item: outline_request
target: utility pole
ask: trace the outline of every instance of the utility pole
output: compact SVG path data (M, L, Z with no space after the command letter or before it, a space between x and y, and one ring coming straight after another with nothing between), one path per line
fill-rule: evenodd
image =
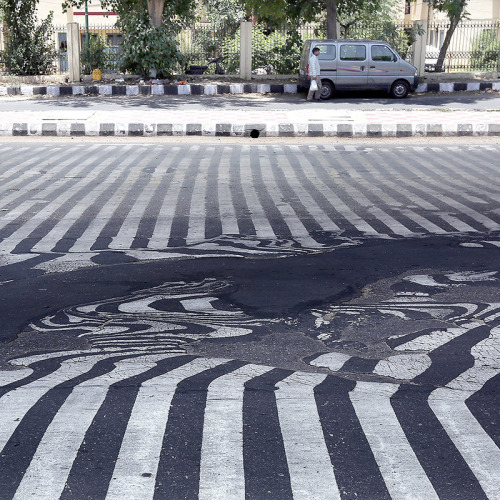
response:
M90 65L90 46L89 31L88 10L88 0L85 0L85 20L86 40L86 46L87 60Z

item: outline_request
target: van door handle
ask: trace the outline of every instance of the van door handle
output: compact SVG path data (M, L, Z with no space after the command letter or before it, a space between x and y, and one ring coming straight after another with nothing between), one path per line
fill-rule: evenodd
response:
M376 67L374 66L370 66L370 69L376 69Z
M365 66L360 66L360 70L363 71L365 70Z

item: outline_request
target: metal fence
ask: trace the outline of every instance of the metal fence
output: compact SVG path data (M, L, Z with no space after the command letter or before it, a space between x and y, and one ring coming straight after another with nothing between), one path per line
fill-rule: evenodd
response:
M326 37L325 27L319 23L297 26L268 27L258 23L252 30L252 68L258 73L294 74L298 71L301 49L305 40ZM456 27L443 65L446 72L498 71L500 44L500 20L465 20ZM223 57L221 64L227 74L235 74L239 71L240 55L240 29L238 25L222 26L209 23L196 23L189 29L182 31L178 37L179 47L182 57L178 67L179 73L184 72L191 65L205 65L214 58ZM433 71L441 47L450 26L449 22L429 23L426 33L419 33L412 24L371 22L354 24L348 27L341 27L340 38L383 39L389 41L406 59L411 60L413 41L421 35L426 41L426 70ZM120 68L121 59L120 46L123 36L111 25L90 25L89 30L92 41L100 40L105 47L99 69L116 70ZM63 25L54 27L53 42L58 54L55 71L62 74L68 71L67 48L67 27ZM82 61L85 61L86 32L82 25L81 35ZM4 49L5 39L3 28L0 24L0 50ZM206 73L215 73L216 65L211 63ZM0 72L5 70L0 61Z
M448 72L489 71L497 71L500 47L500 20L465 20L458 25L452 37L445 59L444 70ZM449 22L436 22L428 24L426 50L426 66L428 70L433 70L433 64L437 59L441 47L445 39L446 33L450 26Z

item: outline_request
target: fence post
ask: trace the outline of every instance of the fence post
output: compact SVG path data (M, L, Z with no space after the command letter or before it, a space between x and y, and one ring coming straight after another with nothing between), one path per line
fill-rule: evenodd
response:
M73 82L78 81L79 83L81 74L80 55L80 35L79 24L75 22L67 23L67 48L68 60L69 80Z
M427 39L428 21L426 20L422 20L418 21L414 21L414 27L417 31L419 27L424 30L423 34L416 34L416 40L413 46L412 60L412 64L417 68L420 75L423 75L425 71L425 60Z
M252 62L252 22L241 22L240 29L240 78L249 80L251 78Z

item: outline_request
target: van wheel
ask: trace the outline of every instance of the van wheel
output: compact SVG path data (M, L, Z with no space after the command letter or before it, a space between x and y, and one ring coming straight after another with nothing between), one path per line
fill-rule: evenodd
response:
M322 80L321 99L326 100L327 100L333 97L334 91L334 87L332 83L330 81Z
M401 80L394 82L394 83L391 88L390 93L391 97L399 99L405 98L408 95L409 91L409 84L405 81Z

